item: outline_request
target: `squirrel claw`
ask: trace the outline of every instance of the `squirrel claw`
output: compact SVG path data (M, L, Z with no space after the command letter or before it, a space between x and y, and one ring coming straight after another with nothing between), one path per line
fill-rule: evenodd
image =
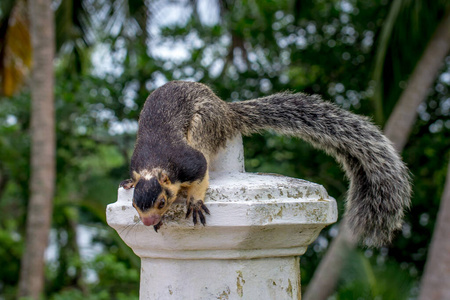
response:
M162 224L161 220L159 223L153 226L156 233L157 231L158 233L158 231L160 228Z
M210 212L208 208L204 205L203 201L201 201L201 208L206 214L210 215Z
M205 226L206 224L206 220L204 214L205 213L209 215L210 213L208 208L204 205L203 201L199 200L192 205L190 200L187 207L186 218L188 218L191 214L192 212L192 217L194 225L196 225L198 221L198 217L199 218L201 223Z
M197 223L197 211L195 208L193 211L193 222L195 226Z
M189 201L187 206L187 210L185 218L187 219L190 215L192 211L192 209L191 202Z
M206 223L206 222L205 218L201 210L198 210L198 214L200 218L200 220L203 225L204 227Z
M133 180L131 179L125 179L127 180L123 180L119 185L119 187L122 187L127 190L133 187Z

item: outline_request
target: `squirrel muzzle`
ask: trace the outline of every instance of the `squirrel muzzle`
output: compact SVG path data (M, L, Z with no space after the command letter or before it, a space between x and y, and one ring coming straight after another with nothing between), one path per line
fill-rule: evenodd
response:
M146 215L141 215L140 213L140 218L142 222L145 226L149 226L156 225L161 221L161 216L157 214L153 214L148 216Z

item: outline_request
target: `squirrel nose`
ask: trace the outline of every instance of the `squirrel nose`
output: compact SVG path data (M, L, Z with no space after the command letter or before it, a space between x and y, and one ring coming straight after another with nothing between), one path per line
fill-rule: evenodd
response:
M142 221L144 225L149 226L158 224L160 222L161 218L159 215L152 215L148 216L141 216L141 221Z

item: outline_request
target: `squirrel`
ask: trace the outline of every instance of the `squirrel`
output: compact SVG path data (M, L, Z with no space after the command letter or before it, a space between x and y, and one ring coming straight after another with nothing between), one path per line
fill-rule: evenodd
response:
M215 154L226 145L226 141L239 134L248 135L266 130L272 130L278 133L301 138L335 158L342 166L350 182L346 204L346 214L349 228L356 237L370 246L381 246L390 242L395 231L401 227L404 211L410 206L411 186L409 172L391 143L367 117L359 116L323 100L317 95L309 95L302 93L280 93L252 100L228 103L222 100L206 85L193 82L171 81L153 91L147 99L140 114L136 141L130 167L131 178L119 184L126 189L134 187L133 205L145 226L152 226L157 232L162 223L161 218L181 193L187 194L187 219L191 214L195 225L199 218L202 225L206 224L205 214L210 214L204 203L209 178L208 167Z

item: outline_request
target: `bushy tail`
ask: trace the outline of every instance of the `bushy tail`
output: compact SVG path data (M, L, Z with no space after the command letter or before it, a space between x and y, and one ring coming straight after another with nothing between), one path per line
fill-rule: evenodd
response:
M353 114L328 102L322 101L319 97L302 94L281 93L266 97L247 101L231 103L230 108L237 114L235 126L244 134L250 134L269 129L274 130L278 133L300 137L314 146L325 151L341 163L350 181L346 210L347 220L350 228L356 236L370 246L379 246L389 243L393 236L393 232L401 227L405 209L409 207L411 190L409 172L389 140L367 118Z

